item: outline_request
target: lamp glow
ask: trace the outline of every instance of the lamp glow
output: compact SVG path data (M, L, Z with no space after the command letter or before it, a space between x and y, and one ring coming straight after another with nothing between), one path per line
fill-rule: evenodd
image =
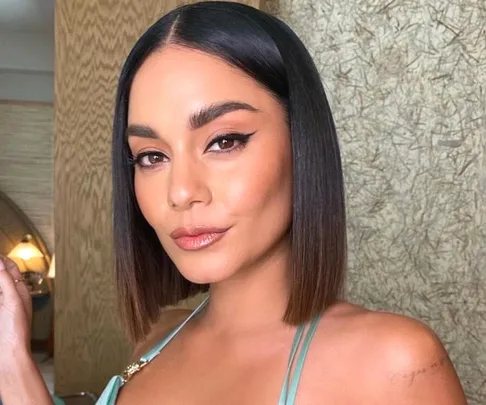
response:
M48 272L48 276L47 277L51 279L55 278L55 253L52 257Z
M19 258L25 261L35 258L43 258L44 256L40 250L31 242L33 236L29 235L25 235L27 236L18 244L14 248L7 256L10 258Z

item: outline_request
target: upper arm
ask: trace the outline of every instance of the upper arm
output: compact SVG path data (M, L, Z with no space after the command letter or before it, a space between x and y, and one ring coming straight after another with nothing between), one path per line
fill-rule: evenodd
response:
M191 312L190 310L182 309L172 309L163 312L158 322L153 325L148 335L142 340L135 345L131 358L133 362L137 361L145 354L161 341L164 337L183 322Z
M378 404L413 405L467 405L466 399L458 377L453 365L441 341L432 330L425 325L415 320L401 316L389 314L383 314L384 319L377 328L376 338L378 353L370 367L376 369L370 382Z

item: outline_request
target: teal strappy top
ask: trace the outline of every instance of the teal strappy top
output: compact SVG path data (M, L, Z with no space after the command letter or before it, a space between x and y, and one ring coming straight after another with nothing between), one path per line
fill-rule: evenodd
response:
M306 356L313 336L317 327L319 320L317 316L310 324L305 334L305 325L298 327L291 349L287 368L278 405L294 405L298 387ZM113 377L109 382L96 404L97 405L115 405L120 390L125 383L136 373L146 365L150 363L191 319L195 317L208 303L209 296L194 310L184 322L169 334L158 344L151 350L142 357L139 361L128 366L124 373ZM301 349L298 356L299 346ZM292 376L292 368L294 371Z

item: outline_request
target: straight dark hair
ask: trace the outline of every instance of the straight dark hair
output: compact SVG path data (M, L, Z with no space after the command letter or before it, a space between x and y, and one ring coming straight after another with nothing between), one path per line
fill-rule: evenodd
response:
M346 264L346 242L345 209L342 171L339 147L332 115L319 74L309 53L294 32L282 21L257 9L239 3L212 1L181 6L162 17L147 30L137 42L128 56L121 73L117 90L114 124L112 161L113 169L114 254L120 307L129 337L134 341L142 339L159 317L161 308L207 290L209 286L192 283L182 276L164 250L155 232L142 215L135 196L133 167L129 164L130 152L126 136L127 118L130 90L135 74L148 56L167 45L172 44L201 51L217 57L244 72L269 91L286 109L290 129L293 161L293 212L291 228L291 243L292 267L289 275L290 295L284 321L296 325L306 322L321 313L338 299L343 292Z

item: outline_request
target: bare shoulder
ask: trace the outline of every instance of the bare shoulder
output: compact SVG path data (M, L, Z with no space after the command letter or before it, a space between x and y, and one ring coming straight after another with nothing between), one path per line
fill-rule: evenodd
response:
M151 330L144 340L141 341L136 344L131 358L133 362L136 361L151 349L169 333L186 319L190 315L192 311L188 309L171 309L169 310L163 311L158 322L152 326Z
M441 341L430 327L418 320L405 316L387 312L372 311L347 303L343 302L330 309L327 320L324 315L320 329L321 341L325 339L323 328L328 323L335 339L334 347L338 347L337 351L342 351L342 358L346 358L347 371L358 384L361 397L366 392L372 404L418 404L465 405L466 401L462 388L453 365Z

